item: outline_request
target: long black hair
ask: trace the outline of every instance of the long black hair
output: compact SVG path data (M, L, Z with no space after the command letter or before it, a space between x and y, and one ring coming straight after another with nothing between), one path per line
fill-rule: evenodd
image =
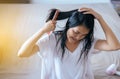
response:
M79 61L82 55L84 55L84 57L87 57L89 51L92 45L92 43L94 39L93 35L94 31L94 16L90 14L83 14L83 12L79 12L78 9L73 10L64 12L62 12L60 11L58 16L57 19L58 20L62 20L68 18L67 22L65 26L65 29L62 31L61 31L61 35L59 39L57 41L57 45L60 40L61 40L62 57L63 58L64 56L66 44L67 36L67 32L69 28L75 27L79 25L83 25L90 30L88 34L84 37L85 38L81 40L85 41L83 43L83 47L81 51L80 51L81 53L80 54ZM50 20L52 20L53 17L57 9L51 9L47 19L46 22ZM58 31L52 33L55 33L55 35L59 34L60 32Z

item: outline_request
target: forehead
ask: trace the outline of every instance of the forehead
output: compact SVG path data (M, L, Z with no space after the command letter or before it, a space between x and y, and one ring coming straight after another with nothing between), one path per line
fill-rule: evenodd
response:
M81 33L84 33L85 34L89 32L89 29L86 27L82 25L78 25L80 26L73 27L73 29Z

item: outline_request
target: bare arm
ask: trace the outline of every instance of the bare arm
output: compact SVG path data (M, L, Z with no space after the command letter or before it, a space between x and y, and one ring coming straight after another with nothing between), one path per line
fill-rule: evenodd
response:
M44 26L42 29L39 29L41 30L36 33L24 43L18 52L18 56L21 57L28 57L32 55L38 51L39 50L40 50L38 46L37 47L36 43L41 37L44 33L47 33L54 30L55 29L56 21L56 20L58 16L59 11L57 10L52 20L48 21Z
M115 35L109 27L100 14L99 14L93 10L89 8L81 8L80 11L85 11L84 14L92 14L99 22L105 34L106 38L106 40L98 40L95 45L95 49L102 50L115 50L120 49L120 45L118 40Z
M115 35L106 23L102 17L101 16L98 20L101 25L102 28L105 34L106 38L106 40L98 40L96 43L95 48L101 50L115 50L120 49L120 45L118 40Z
M38 45L37 47L36 42L39 40L37 39L41 39L40 38L44 33L45 32L41 29L39 29L41 30L36 33L24 43L18 52L18 56L21 57L28 57L35 53L39 50Z
M36 42L40 39L43 34L54 30L55 28L55 26L56 22L54 21L48 21L43 28L39 29L41 30L36 33L25 42L22 46L18 52L18 56L21 57L28 57L32 55L38 51L39 50L40 50L36 44Z

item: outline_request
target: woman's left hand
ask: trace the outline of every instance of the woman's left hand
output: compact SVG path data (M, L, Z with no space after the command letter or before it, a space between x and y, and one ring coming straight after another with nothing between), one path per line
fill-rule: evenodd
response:
M82 7L84 8L81 8L77 11L83 12L83 14L92 14L96 19L100 19L101 17L101 15L92 9L90 8Z

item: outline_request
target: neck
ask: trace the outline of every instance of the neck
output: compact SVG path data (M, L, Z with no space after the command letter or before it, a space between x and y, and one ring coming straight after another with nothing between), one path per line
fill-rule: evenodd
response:
M72 43L68 41L68 38L66 41L66 44L77 45L81 42L79 41Z

